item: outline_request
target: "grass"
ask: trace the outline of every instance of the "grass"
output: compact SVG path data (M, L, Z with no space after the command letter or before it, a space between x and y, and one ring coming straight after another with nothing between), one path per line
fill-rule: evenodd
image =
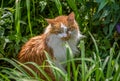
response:
M62 15L62 6L60 2L60 0L54 0L55 3L58 10L59 15Z
M32 33L32 29L30 16L30 0L26 0L27 10L28 21L29 31L30 29L31 38L33 36Z
M18 37L21 37L20 24L21 13L20 10L21 10L20 7L20 1L18 0L16 0L15 5L16 6L15 9L16 7L15 12L15 22L16 30L17 40L21 39Z
M53 72L58 72L59 75L60 73L63 78L64 76L64 81L73 81L71 80L78 81L93 81L91 80L100 81L119 81L120 79L120 65L118 63L120 55L120 51L118 54L117 58L115 59L113 59L113 55L115 52L113 46L109 51L109 55L101 62L102 59L100 57L98 53L98 56L96 52L93 52L93 54L94 58L88 58L84 55L86 55L85 51L85 42L82 40L81 39L79 46L81 50L81 57L77 58L73 58L72 56L72 52L68 44L66 44L67 56L67 74L64 74L64 72L58 68L51 64L50 66L38 66L37 64L30 62L29 63L33 65L39 69L48 80L49 81L51 81L50 77L48 77L46 73L40 68L43 67L50 67L55 71ZM20 63L18 65L18 61L14 60L15 59L11 60L6 58L0 58L1 61L5 61L9 63L14 67L12 68L11 68L0 66L0 70L1 68L2 70L0 74L1 80L11 81L9 80L13 79L18 81L18 79L21 80L25 79L29 81L31 79L33 79L30 75L26 73L26 72L21 66L21 65L28 69L29 69L30 73L31 71L35 77L35 79L39 81L41 80L40 77L39 78L33 70L28 67ZM91 37L94 43L95 48L99 48L98 47L92 34L90 34ZM78 61L82 61L76 66L75 67L75 62ZM73 75L71 79L71 71ZM97 52L100 49L96 49ZM56 80L59 81L59 79ZM57 74L55 75L58 76ZM98 58L99 56L99 60ZM50 61L49 59L48 61ZM57 78L59 77L55 77Z
M94 0L96 1L90 0L83 0L85 1L77 0L44 0L41 1L37 0L8 0L10 1L1 0L0 7L0 61L1 64L0 69L0 81L9 81L13 80L18 81L28 80L29 81L33 80L37 80L41 81L41 78L37 76L37 75L33 70L26 66L20 63L16 60L15 59L20 49L21 45L27 41L29 37L42 33L44 27L46 27L46 22L43 18L53 18L59 15L68 14L73 11L75 14L81 31L86 34L87 38L88 39L81 40L79 44L78 43L78 47L80 50L80 56L76 58L72 58L72 52L68 44L64 45L66 46L67 53L66 51L67 59L68 60L64 63L67 63L67 74L63 74L65 73L60 69L54 66L54 63L50 60L49 56L47 61L50 62L50 66L39 66L35 63L29 62L28 63L33 65L40 70L47 79L49 81L51 81L51 78L46 75L48 74L44 72L41 68L46 67L51 67L53 70L56 77L56 80L59 81L59 76L63 77L64 81L116 81L120 81L120 59L119 42L120 38L118 33L116 31L115 26L118 22L119 24L120 16L120 10L119 6L120 1L111 0L111 1L104 1ZM28 69L35 77L35 78L31 77L22 67L22 66ZM13 15L11 15L6 13L10 13ZM71 75L72 73L72 77L71 79ZM43 4L44 2L44 5L40 5ZM13 58L12 60L10 59Z

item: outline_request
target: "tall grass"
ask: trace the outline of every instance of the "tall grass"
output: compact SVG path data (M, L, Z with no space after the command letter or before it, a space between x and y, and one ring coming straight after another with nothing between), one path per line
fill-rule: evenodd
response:
M32 38L32 30L31 21L30 17L31 19L30 12L30 0L26 0L27 10L28 22L28 24L31 36ZM33 2L34 2L34 1L33 0ZM34 9L34 8L33 7L33 9Z
M105 37L100 37L101 35L104 36L104 34L99 34L102 32L98 32L100 31L104 32L107 37L107 38L113 35L113 29L116 23L119 21L120 15L118 14L120 10L119 9L119 4L115 3L115 1L107 1L103 0L102 2L99 2L99 0L96 0L96 2L92 2L91 0L66 0L65 3L69 4L70 10L75 12L77 21L81 28L82 26L85 31L90 30L93 34L94 33L94 36L89 32L87 32L89 37L90 41L87 41L81 40L79 46L81 56L77 58L73 58L71 49L70 48L68 44L64 45L66 46L67 53L66 51L67 61L66 60L67 69L66 67L67 74L63 74L65 73L59 68L55 66L54 62L52 62L48 56L48 60L50 64L50 66L38 66L37 64L30 62L27 63L33 65L40 70L42 74L46 77L48 81L51 81L51 78L44 72L42 68L47 67L51 67L53 70L56 77L56 80L59 81L59 77L62 76L64 80L65 81L120 81L120 66L119 62L120 58L120 51L116 51L116 44L110 42L111 43L111 47L107 47L110 49L106 49L104 45L104 49L108 51L103 53L100 46L99 46L101 42L97 41L99 35L99 38L103 39ZM39 3L39 0L28 0L24 1L25 5L26 12L25 16L20 16L23 14L21 10L24 9L21 5L22 0L15 0L15 22L16 38L16 42L18 45L22 34L27 31L27 33L30 32L30 35L33 36L33 28L32 28L34 24L36 21L43 24L42 27L45 23L45 21L38 19L42 16L38 13L40 10L39 8L39 4L36 3L37 2ZM23 64L19 63L18 61L5 58L0 58L0 62L3 63L0 67L0 80L3 81L9 81L16 80L14 81L33 80L37 80L41 81L42 79L31 69ZM48 0L49 1L46 0L47 3L51 3L51 4L55 3L54 7L57 7L58 14L61 15L63 14L63 11L67 13L67 11L63 10L63 8L61 0L51 0L54 2L53 3ZM53 11L57 11L53 8L50 8L51 6L47 9L48 11L44 11L45 7L45 5L42 11L43 15L48 18L49 14L46 15L50 9L51 16L54 17ZM23 31L21 24L21 19L25 17L27 17L26 20L28 23L27 27ZM87 44L89 44L89 42L93 44L91 47L93 46L93 48L88 48L90 49L89 53L90 53L92 57L88 57L88 52L86 43ZM35 77L36 78L31 77L23 68L23 67L29 70ZM31 10L33 10L35 22L31 21L33 16ZM101 58L100 54L106 54L106 55L105 59ZM3 0L2 1L1 6L1 11L2 9L5 1ZM15 46L18 47L11 53L14 53L14 51L18 50L19 46ZM111 41L111 39L116 40L114 36L109 40ZM76 65L76 61L80 61L80 63ZM6 42L2 45L7 47ZM106 9L109 7L111 12L108 12L110 11ZM104 26L102 30L101 28L101 24ZM95 32L93 32L95 30L96 30L97 36L96 36ZM8 49L13 47L13 45L11 45ZM10 0L10 2L14 2L14 0ZM31 3L33 3L33 7L31 7ZM5 66L4 64L8 64L10 65ZM0 12L0 18L2 14ZM36 16L36 12L38 15L40 16ZM26 39L22 39L23 42ZM11 37L7 37L4 39L9 38ZM106 13L108 15L103 15ZM7 53L6 49L2 49L6 51ZM0 49L0 54L2 53ZM112 6L111 2L112 3L114 4ZM98 20L96 22L95 18L96 19ZM39 11L35 12L37 10L39 10ZM108 36L107 34L106 32L108 32ZM98 25L94 24L99 24L99 26ZM100 20L103 19L103 21ZM1 24L0 27L2 27ZM3 36L2 36L0 37L5 37ZM92 6L89 5L91 4ZM117 20L115 21L112 20ZM99 28L99 30L95 29L98 29Z
M60 0L54 0L55 3L58 10L59 15L62 15L62 6Z
M95 57L96 62L95 60L96 66L96 68L99 68L101 63L101 61L99 55L99 51L98 47L94 38L91 34L89 31L89 33L94 43L96 51L96 53L94 52L96 59ZM99 75L100 77L99 72L99 70L96 69L95 73L96 71L96 81L99 81Z
M20 0L16 0L15 5L16 5L15 9L16 7L15 12L15 23L17 35L17 38L20 39L19 37L21 37L21 29L20 31L21 27L20 29L21 16L21 4L20 6L21 2ZM26 0L27 11L27 15L26 13L28 20L28 25L31 36L32 36L32 30L31 21L30 8L30 0ZM33 4L33 8L34 10L34 6ZM34 0L33 1L34 3Z
M72 77L71 79L71 69L73 72L73 77L74 81L78 81L77 80L78 71L77 73L78 69L77 71L74 60L72 51L71 50L71 49L67 43L66 46L66 54L68 63L67 61L67 67L68 77L68 81L71 81ZM72 70L71 68L72 66ZM70 67L70 65L71 65L71 66Z
M58 75L64 77L64 81L94 81L119 81L120 79L120 66L118 62L120 58L120 50L119 52L116 58L117 59L113 59L113 54L115 53L114 48L115 47L111 47L109 51L110 51L109 54L103 62L101 62L101 58L100 57L98 53L98 55L94 52L92 52L94 57L90 58L88 58L84 55L86 55L85 44L85 43L82 39L79 46L81 50L81 57L75 58L73 58L71 49L70 48L68 44L66 44L66 48L67 52L66 51L67 59L67 74L64 74L64 72L62 72L62 70L57 67L53 65L54 64L48 57L48 61L51 63L53 63L49 65L51 66L44 66L46 65L40 66L39 66L34 63L30 62L30 64L34 65L35 67L39 69L48 80L49 81L51 81L50 77L48 77L46 73L40 68L45 67L50 67L54 70L53 71L58 73L57 75L55 72L55 74L57 81L59 81L59 77L57 77ZM0 58L0 60L5 61L6 61L11 64L11 65L15 67L12 69L13 68L4 67L0 66L0 70L1 68L2 70L0 74L1 79L4 80L10 81L12 79L18 80L19 79L24 80L22 79L28 80L33 79L21 66L21 65L28 69L35 77L34 79L38 80L39 81L41 80L40 77L39 78L33 70L28 67L20 63L15 60L12 60L4 58ZM94 38L90 32L90 35L94 43L95 48L97 48L96 51L99 50L96 43ZM81 63L76 66L75 65L75 61L81 61ZM72 74L73 76L70 75ZM99 60L98 58L99 56Z
M81 59L82 63L81 67L82 71L81 70L82 73L82 81L85 81L85 74L86 76L85 69L85 50L84 41L81 41L80 43L81 55L82 61Z
M20 23L21 13L20 9L21 11L20 6L20 0L16 0L15 3L15 20L16 32L17 37L16 37L18 42L19 38L20 40L21 35L20 28Z

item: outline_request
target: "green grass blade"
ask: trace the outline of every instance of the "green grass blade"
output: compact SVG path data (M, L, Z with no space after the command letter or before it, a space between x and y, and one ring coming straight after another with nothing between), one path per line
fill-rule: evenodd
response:
M68 76L68 79L71 81L71 80L70 76L71 78L70 73L71 75L70 70L70 62L72 66L73 75L74 81L77 81L76 70L76 68L74 60L72 51L69 45L68 44L67 42L65 46L66 46L67 59L68 62L69 60L71 61L67 63Z
M98 68L99 74L100 75L96 77L98 77L98 81L102 80L105 81L104 72L102 68Z
M3 0L2 0L1 5L1 10L3 7Z
M27 10L28 21L29 29L32 37L32 29L30 17L30 0L26 0Z
M95 46L97 56L99 56L98 53L99 55L99 50L96 42L94 38L90 32L88 32L92 39Z
M35 2L36 1L32 0L33 6L33 7L34 19L35 21Z
M2 69L1 73L2 72L5 76L6 74L8 78L11 79L18 80L23 79L23 77L26 79L30 79L31 77L27 75L27 76L20 72L20 71L10 68L4 67L0 69Z
M20 0L16 0L15 5L15 11L16 9L15 14L15 23L17 35L17 39L18 41L21 35L20 30L20 14L21 16L20 11Z
M12 69L12 71L16 70L20 71L23 75L30 77L32 77L23 69L21 68L23 67L30 71L33 75L35 78L35 79L40 80L41 80L39 76L38 78L38 75L35 73L37 72L35 72L29 67L15 60L14 61L6 58L0 58L0 60L2 60L6 61L15 67L16 68ZM43 70L36 64L32 62L28 62L24 64L30 64L36 67L48 80L48 81L52 81L51 80ZM13 76L13 79L17 78ZM16 62L17 62L17 63L16 64ZM20 68L20 66L21 66L21 67Z
M78 10L76 5L75 0L67 0L67 2L72 9L73 10L76 12L79 12L76 10Z
M68 81L71 81L71 74L70 76L71 72L70 67L70 62L68 62L67 65L67 75ZM70 58L70 53L68 44L66 44L66 51L67 57L67 61L70 60L71 56Z
M96 68L96 65L94 63L90 68L86 75L85 80L86 81L90 80L88 79L91 78L92 75L91 75L93 72L93 75L96 70L99 71L99 80L100 79L103 81L105 81L104 73L102 69L103 68ZM98 77L98 76L94 76L97 77Z
M120 56L120 50L115 61L115 68L117 69L119 64Z
M92 39L96 50L95 57L96 55L96 68L99 68L102 64L101 65L101 60L99 56L99 50L96 42L94 38L90 32L88 32ZM99 72L100 71L96 70L96 81L99 81Z
M114 48L111 48L110 51L110 56L108 64L106 77L107 79L111 77L112 73L112 67L111 63L112 65L112 61L114 50Z
M40 66L33 62L27 62L24 64L21 63L17 61L20 65L26 69L31 73L32 73L32 75L36 78L34 79L41 80L40 76L39 78L38 75L37 76L36 72L34 72L31 68L26 65L27 64L33 65L35 67L43 74L48 81L53 81L51 79L44 71L41 67L38 67ZM29 77L31 77L30 74ZM23 71L22 73L24 73Z
M40 79L39 78L35 72L29 67L27 65L24 64L26 64L30 64L36 67L35 65L30 62L26 62L28 63L23 64L19 62L17 63L19 63L21 67L23 67L29 71L36 79ZM23 70L22 73L26 73L26 70ZM28 73L27 74L30 78L30 75Z
M85 74L86 76L85 71L85 50L84 41L80 41L80 46L81 52L82 64L82 81L85 81Z
M59 13L59 15L62 15L62 6L60 1L58 0L54 0L55 3Z
M88 78L92 76L91 75L96 69L95 68L95 64L93 64L90 68L86 75L85 80L83 81L87 81Z
M65 79L67 76L68 75L64 73L60 68L54 66L48 65L50 66L40 66L43 67L48 67L53 69L53 71L55 71L59 73L61 75L62 79ZM57 81L59 81L58 79ZM57 78L58 78L58 77L57 76ZM59 78L60 80L60 77Z
M116 69L115 73L113 77L113 80L111 81L119 81L120 79L120 64L118 64L118 63L120 56L120 50L115 61L115 62L114 68Z
M78 77L77 79L79 72L79 71L81 67L82 66L78 65L75 72L76 80L77 81L78 81Z
M69 45L68 44L68 49L70 54L70 58L72 65L73 74L74 78L74 81L77 81L76 70L75 61L74 60L72 51Z
M45 51L44 51L46 55L47 59L46 61L49 63L49 66L43 66L46 67L50 67L52 70L56 78L56 81L60 81L59 80L62 75L62 79L65 79L66 75L64 72L62 67L61 66L60 64L59 66L59 62L53 62L53 61L50 57L48 53ZM57 67L56 68L56 66L57 66ZM59 67L59 68L58 69L58 67Z
M118 69L116 72L113 77L113 80L111 81L120 81L120 65Z
M15 59L14 61L7 58L0 58L0 60L1 60L5 61L9 63L15 67L14 69L17 69L22 72L26 74L22 68L15 62Z
M37 68L44 76L47 80L48 81L52 81L51 78L52 77L49 77L47 73L41 68L43 66L39 67L40 66L33 62L27 62L27 64L31 64ZM39 79L39 77L37 75L36 78ZM28 66L27 69L29 69ZM44 65L43 68L45 67ZM36 73L34 74L36 75ZM25 67L26 67L26 66L25 65ZM30 70L31 70L31 69L30 68Z
M8 77L1 73L0 72L1 79L3 79L5 81L10 81Z
M119 81L120 79L120 66L119 62L120 56L120 50L119 52L116 59L115 60L115 66L114 64L115 69L115 73L113 77L113 80L111 81Z
M107 64L109 60L109 56L108 55L103 63L102 68L104 71L106 64L107 66Z
M108 0L102 0L100 3L100 5L98 9L98 12L102 10L101 9L105 8L104 7L104 5L105 7L108 2Z

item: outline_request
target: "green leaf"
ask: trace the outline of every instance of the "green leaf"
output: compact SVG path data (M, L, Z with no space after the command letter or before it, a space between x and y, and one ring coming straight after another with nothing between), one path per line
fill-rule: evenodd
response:
M85 81L85 74L86 76L85 71L85 48L84 41L81 41L80 44L81 53L82 63L82 81Z
M47 4L47 2L45 1L40 1L39 4L41 8L41 12L44 10Z
M31 38L33 36L32 32L32 28L30 18L31 17L30 14L30 0L26 0L27 10L28 22L29 29L31 34Z
M112 60L114 52L114 48L111 48L110 51L110 56L108 64L107 71L106 78L110 78L112 74Z
M108 0L101 0L100 5L98 9L98 12L102 10L106 5L108 2Z
M4 79L4 81L10 81L10 79L5 75L1 73L0 72L0 77Z
M59 0L54 0L55 3L59 13L59 15L62 15L62 6Z
M119 67L114 76L113 75L113 80L111 81L119 81L120 79L120 65Z

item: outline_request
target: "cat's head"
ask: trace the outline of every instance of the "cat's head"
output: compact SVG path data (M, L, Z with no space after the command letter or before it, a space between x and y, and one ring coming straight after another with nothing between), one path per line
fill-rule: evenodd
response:
M68 40L72 37L78 36L79 37L81 35L79 31L79 26L77 24L77 22L76 22L74 13L73 12L71 13L67 16L59 16L53 19L46 19L46 20L48 23L49 24L47 28L46 29L45 33L54 34L56 35L63 40Z

